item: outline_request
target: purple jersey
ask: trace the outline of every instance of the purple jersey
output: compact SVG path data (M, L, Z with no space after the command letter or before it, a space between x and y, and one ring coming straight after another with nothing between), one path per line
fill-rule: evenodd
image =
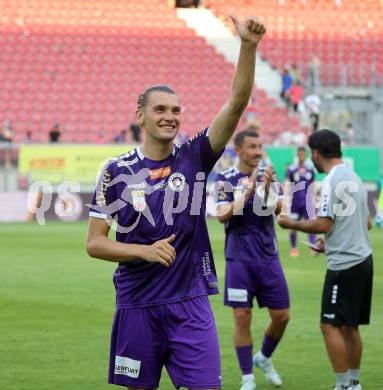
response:
M113 219L117 222L116 240L120 242L148 245L175 234L176 238L172 244L176 251L176 260L169 269L156 262L149 262L139 259L125 263L120 263L114 275L117 308L149 306L174 302L193 297L218 293L216 272L205 219L206 197L206 181L208 174L222 153L214 153L211 148L206 129L181 146L175 144L172 154L162 161L154 161L144 157L140 147L111 161L105 168L94 197L89 216L100 218Z
M274 219L273 215L262 216L255 213L253 209L254 194L243 207L243 215L235 215L225 223L226 240L225 245L225 256L227 260L235 260L247 262L260 261L270 261L279 260L278 250L274 226ZM232 203L236 196L245 192L247 188L248 179L248 175L241 172L234 166L218 175L216 187L218 192L217 195L217 205L222 205ZM225 187L224 182L228 183L229 188Z
M315 172L313 167L309 163L305 162L303 165L293 164L289 166L286 172L286 180L296 185L302 182L304 183L303 189L297 191L293 193L292 203L292 207L302 207L306 205L306 198L309 186L314 182L315 176Z

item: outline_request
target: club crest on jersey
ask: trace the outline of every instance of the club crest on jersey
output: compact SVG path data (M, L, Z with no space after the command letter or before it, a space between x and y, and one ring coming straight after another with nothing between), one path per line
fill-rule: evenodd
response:
M145 192L144 190L135 190L137 191L132 191L132 196L133 206L135 211L140 212L144 211L146 207Z
M184 175L181 173L176 173L178 172L174 173L170 176L168 181L168 185L172 191L179 192L183 190L185 185L186 180Z

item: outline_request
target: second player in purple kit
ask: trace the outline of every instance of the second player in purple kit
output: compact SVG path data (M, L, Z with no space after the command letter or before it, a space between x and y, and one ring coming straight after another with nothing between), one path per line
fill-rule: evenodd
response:
M292 193L291 213L291 218L297 220L304 219L315 218L315 190L314 186L315 174L315 170L313 164L307 161L306 149L304 146L300 146L297 150L297 163L291 164L286 171L285 194L291 189ZM297 232L292 230L290 233L290 242L291 246L290 255L293 257L299 256L299 252L297 248ZM314 245L315 243L315 235L309 233L309 242Z
M283 382L271 363L271 357L282 337L289 320L289 295L286 280L280 262L274 224L273 210L279 214L282 205L278 192L274 190L274 210L271 206L271 191L268 197L269 201L264 203L265 195L260 191L262 182L269 186L273 178L273 169L268 166L260 176L260 165L264 165L261 160L263 155L261 139L255 131L246 130L237 134L234 140L235 149L239 160L238 164L221 173L217 178L216 189L218 219L225 224L226 239L225 244L226 269L225 282L225 305L232 307L234 316L234 342L240 367L242 371L242 390L254 390L256 386L253 371L253 364L263 371L268 381L277 386ZM265 332L261 349L253 356L253 342L250 328L252 317L253 298L256 298L259 308L267 307L271 320ZM262 208L257 210L256 204L264 204Z
M263 25L254 18L241 23L232 18L242 43L230 97L209 127L181 146L176 146L173 141L180 127L181 106L178 97L170 87L155 86L145 90L138 100L137 121L146 134L142 146L111 161L104 169L91 206L87 240L87 251L93 257L120 263L113 277L116 291L116 310L113 323L110 354L109 382L137 390L158 389L162 369L165 365L175 387L206 390L221 388L220 358L217 333L208 297L218 292L215 268L205 220L206 186L207 176L233 133L248 102L254 82L256 48L265 31ZM116 240L109 239L108 235L112 220L116 226Z

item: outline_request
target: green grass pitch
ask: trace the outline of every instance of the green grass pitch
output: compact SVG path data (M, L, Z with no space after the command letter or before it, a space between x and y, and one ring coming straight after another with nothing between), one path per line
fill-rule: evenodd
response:
M97 390L113 388L107 384L107 375L109 339L114 306L114 291L112 283L112 274L116 264L90 259L84 251L85 222L67 224L58 222L47 222L46 227L33 224L0 224L0 389L9 390L77 390ZM284 390L333 390L334 380L326 354L319 329L320 296L325 268L324 256L314 258L309 256L307 248L301 248L301 257L294 259L288 257L288 232L278 230L281 258L289 284L292 304L292 318L283 341L272 359L284 380ZM375 271L372 325L362 328L365 349L361 377L364 390L383 390L383 344L382 339L383 317L383 267L382 263L383 231L373 230L371 236L374 248ZM232 312L222 305L222 294L211 298L219 332L221 347L223 383L223 390L239 389L240 373L232 344ZM215 221L208 221L222 293L224 268L223 247L223 227ZM252 322L255 350L259 347L267 319L267 311L255 309ZM272 388L264 380L263 375L254 369L259 390ZM160 388L165 390L173 388L164 370Z

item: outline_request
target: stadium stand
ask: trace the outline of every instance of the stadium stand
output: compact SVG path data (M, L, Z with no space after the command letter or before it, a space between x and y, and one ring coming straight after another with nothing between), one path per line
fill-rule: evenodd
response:
M61 142L92 142L101 136L109 142L133 120L138 96L147 85L163 83L170 84L177 92L185 109L183 116L183 130L190 134L207 126L228 95L233 68L228 62L181 20L177 17L175 9L165 0L128 1L124 0L103 1L91 0L0 0L1 13L0 18L0 123L10 119L15 133L14 142L22 142L27 130L31 130L34 142L48 142L48 134L54 123L60 123L62 129ZM299 120L294 117L289 117L285 108L281 108L261 90L255 90L258 118L266 132L266 140L271 141L274 135L284 130L299 131Z
M321 80L324 85L337 85L345 83L349 86L359 86L379 83L383 76L383 64L381 60L383 53L383 25L381 21L383 16L383 8L381 0L365 0L361 1L345 0L206 0L205 4L217 15L222 17L233 12L240 17L251 14L259 15L265 23L268 31L260 48L261 55L275 67L280 69L287 64L296 63L307 80L309 70L309 66L313 56L317 56L321 63Z

